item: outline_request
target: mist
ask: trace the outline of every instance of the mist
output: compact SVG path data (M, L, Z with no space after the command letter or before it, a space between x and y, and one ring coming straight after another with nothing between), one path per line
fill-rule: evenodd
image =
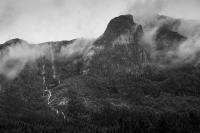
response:
M0 62L1 60L0 69L0 74L4 75L6 78L11 80L15 78L24 68L27 63L32 62L32 63L36 61L37 59L46 55L46 50L47 52L48 47L44 46L46 47L41 46L33 45L25 43L21 42L23 43L18 43L13 46L11 46L6 49L3 50L5 51L1 51Z
M44 58L48 60L53 63L54 63L55 58L63 58L66 60L72 57L77 56L82 56L85 58L91 58L89 57L93 55L88 54L90 50L94 41L94 39L87 39L81 38L74 41L70 44L66 46L62 46L60 51L56 55L52 46L47 43L39 44L29 44L24 42L15 44L14 46L11 46L4 50L0 52L0 75L4 75L7 79L11 80L18 76L18 75L24 68L28 63L35 63L39 59Z
M90 39L80 38L76 40L71 44L65 47L62 47L59 55L61 56L59 57L71 58L69 57L78 56L87 56L89 51L91 50L93 46L92 44L94 43L95 39Z
M198 66L199 61L197 60L200 50L200 17L197 12L200 12L200 1L196 0L150 0L132 1L130 0L128 7L125 13L129 13L133 15L136 23L142 24L144 32L143 41L147 48L150 52L153 59L161 56L172 63L164 64L167 66L179 63L186 63L194 61ZM180 44L173 44L178 46L178 48L175 48L161 52L156 49L156 42L155 37L158 31L162 26L167 24L171 26L169 29L180 34L187 38L184 42L180 42ZM168 17L160 19L158 15L164 15ZM159 64L162 62L157 62L155 63ZM172 24L175 22L177 24Z
M154 60L158 57L163 56L163 60L167 59L169 64L164 64L167 66L180 64L185 63L195 62L196 64L194 65L198 65L200 63L198 59L198 58L200 51L200 26L198 22L199 21L195 21L189 20L191 21L185 20L180 20L180 24L178 21L178 24L173 27L170 21L166 20L161 20L161 22L160 23L157 19L157 23L153 26L151 25L153 21L145 21L144 30L143 43L147 49L151 54L152 59ZM185 37L187 39L184 41L176 42L172 42L174 46L179 46L176 48L172 48L167 50L167 49L163 51L160 51L156 48L157 46L155 38L157 34L159 29L165 24L169 24L171 26L170 30L179 34ZM163 43L167 44L169 40L164 40ZM161 63L159 62L155 62L159 64ZM169 63L170 60L171 63Z

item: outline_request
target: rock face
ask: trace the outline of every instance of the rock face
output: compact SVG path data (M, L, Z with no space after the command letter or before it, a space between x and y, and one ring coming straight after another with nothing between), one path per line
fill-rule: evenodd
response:
M156 54L154 58L156 63L157 62L158 62L162 64L167 64L171 63L172 60L176 58L176 54L175 56L177 50L180 46L187 38L177 32L170 30L170 28L164 25L165 26L161 26L157 31L154 37L155 43L155 48ZM167 56L170 55L167 53L172 53L172 55L171 56Z
M96 45L96 53L93 58L91 62L91 69L97 69L94 71L98 71L98 73L116 75L114 74L126 73L130 73L138 75L142 74L141 67L142 67L149 62L149 56L147 52L143 46L142 47L142 42L143 30L141 25L135 23L132 16L130 15L122 15L111 20L107 27L107 28L104 33L94 44L95 47Z
M184 36L179 33L179 28L181 24L182 20L178 19L171 18L166 16L158 15L151 21L144 26L146 29L156 29L156 30L152 38L153 42L152 46L153 50L152 49L151 55L152 61L162 65L169 65L174 63L173 61L177 59L178 60L179 60L177 54L176 56L177 51L182 43L187 40L187 37Z
M155 37L156 45L156 49L159 50L165 50L174 49L178 47L181 41L182 42L186 40L186 37L183 36L176 32L171 30L164 26L163 26L159 28L157 32Z
M112 43L119 38L120 39L123 41L129 41L126 43L134 43L138 40L137 39L139 40L143 33L142 26L135 23L132 15L122 15L120 16L115 18L110 21L105 31L102 36L98 39L97 40L94 45L103 45L108 44L105 46L109 46L109 43L111 46L111 42ZM126 37L122 39L123 36Z

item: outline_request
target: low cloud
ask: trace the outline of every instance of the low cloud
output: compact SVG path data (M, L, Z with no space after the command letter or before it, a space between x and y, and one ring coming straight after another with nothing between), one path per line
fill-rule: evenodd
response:
M61 57L65 57L68 58L74 56L87 55L87 54L92 47L94 45L92 45L95 39L87 39L82 38L75 40L73 43L65 47L62 47L60 54Z
M38 59L42 57L44 57L49 60L53 62L54 62L55 54L51 52L53 52L54 51L52 46L47 43L39 44L38 44L18 43L13 46L11 46L3 50L1 50L0 59L1 62L0 67L0 74L4 75L6 78L11 80L15 78L24 68L27 63L33 63ZM64 58L67 60L71 57L78 56L82 56L86 58L87 58L89 51L92 47L94 40L90 39L85 39L81 38L74 41L73 43L66 46L61 47L61 50L59 54L58 52L59 57Z
M19 45L18 43L14 45L16 46L11 46L1 51L1 55L0 62L1 60L0 69L0 74L3 74L6 78L11 79L15 78L24 68L25 65L29 62L33 62L39 58L45 55L45 50L46 52L47 47L39 47L35 45L32 46L28 44L20 43Z

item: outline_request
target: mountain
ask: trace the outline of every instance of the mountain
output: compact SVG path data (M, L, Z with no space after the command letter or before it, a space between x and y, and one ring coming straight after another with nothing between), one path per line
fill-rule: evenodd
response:
M156 49L159 50L164 51L162 50L175 49L180 46L179 45L179 44L184 41L187 40L185 39L187 38L182 35L176 32L171 30L164 26L160 28L159 29L156 34L155 38L156 44L157 42L156 47L157 45Z
M142 44L142 40L143 32L142 26L134 22L133 17L134 16L128 15L122 15L111 20L106 29L103 35L97 39L94 43L94 50L96 54L93 56L93 60L91 62L91 69L95 69L94 72L100 71L99 73L113 75L121 73L133 73L139 75L143 73L142 70L140 73L141 67L142 67L150 61L149 54L148 52Z
M112 19L102 35L94 40L76 39L68 41L46 42L38 44L32 44L20 39L14 39L6 42L0 45L0 50L2 54L0 56L0 107L1 127L0 132L22 132L26 131L35 132L107 132L198 132L200 123L200 103L200 89L200 67L194 62L184 62L173 64L171 61L175 58L179 58L174 56L170 57L168 53L172 52L176 53L177 49L190 37L182 35L178 29L182 20L170 18L166 16L157 16L154 21L147 24L141 24L135 21L132 15L122 15ZM144 42L144 37L147 31L146 28L154 29L156 26L156 30L152 37L153 44Z
M154 54L156 62L160 62L162 64L168 64L173 63L173 61L176 57L176 55L174 55L169 56L169 53L173 53L175 54L176 52L179 48L182 43L187 40L187 37L184 36L175 31L172 30L165 25L163 25L157 30L154 36L155 44L155 51L157 52L155 56Z
M113 43L118 43L113 41L125 41L121 43L138 43L140 40L143 34L143 30L141 25L135 23L133 19L133 16L129 15L122 15L120 16L115 18L110 21L105 31L101 37L97 39L94 45L101 45L103 44L107 47L111 46L112 42ZM123 37L124 35L124 39ZM107 45L105 45L106 43ZM116 44L112 44L114 45Z

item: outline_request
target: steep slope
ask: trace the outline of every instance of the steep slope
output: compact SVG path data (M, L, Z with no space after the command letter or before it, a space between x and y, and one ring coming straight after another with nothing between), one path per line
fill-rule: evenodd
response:
M61 59L60 55L61 49L66 47L74 42L74 40L70 41L50 42L43 43L39 44L30 44L27 42L20 39L15 39L8 41L1 45L1 53L0 58L1 62L0 67L0 76L1 91L6 94L2 94L2 101L6 100L10 100L6 102L2 102L3 109L2 112L4 112L4 106L8 111L8 115L16 115L12 117L17 117L24 113L23 111L15 114L9 113L9 110L13 110L10 101L12 101L14 97L25 105L20 107L33 114L41 111L42 112L48 110L55 113L55 112L60 113L57 109L53 108L55 107L51 104L59 104L59 101L55 101L52 103L52 100L56 100L52 93L53 89L60 84L61 81L64 80L62 75L69 76L66 70L74 74L76 74L71 71L77 63L71 63L71 61ZM71 69L67 70L67 65L69 65ZM29 108L32 108L33 112L30 111ZM12 94L17 94L13 97ZM75 57L73 60L76 61ZM63 75L63 71L65 72ZM62 80L60 80L61 76Z
M145 43L147 44L151 52L151 58L153 62L158 63L162 65L174 65L175 60L179 60L179 56L177 52L182 44L190 38L189 36L185 36L181 34L184 32L180 32L181 30L179 29L183 28L181 24L185 22L185 20L173 18L167 16L161 15L155 15L154 17L148 20L143 20L142 23L142 27L143 25L145 35L144 38Z
M187 38L183 36L178 33L171 30L167 27L165 26L163 26L159 28L157 32L155 37L156 45L156 47L157 45L156 50L165 51L166 49L166 51L171 49L175 49L179 47L181 42L185 41L186 39Z
M129 15L122 15L111 20L106 29L103 35L94 42L94 48L95 54L91 62L91 67L90 65L91 71L92 71L103 74L103 75L108 74L109 76L122 73L131 73L137 75L139 75L143 73L142 71L142 67L150 61L148 52L146 51L141 42L143 34L143 30L141 25L135 23L133 19L133 16Z
M154 58L153 56L155 62L158 62L165 65L166 64L173 64L173 62L176 58L178 59L177 54L176 56L177 51L183 42L187 40L187 38L177 32L171 30L168 26L164 25L160 26L155 34L153 39L154 39L155 46L154 50L156 54L155 53Z

